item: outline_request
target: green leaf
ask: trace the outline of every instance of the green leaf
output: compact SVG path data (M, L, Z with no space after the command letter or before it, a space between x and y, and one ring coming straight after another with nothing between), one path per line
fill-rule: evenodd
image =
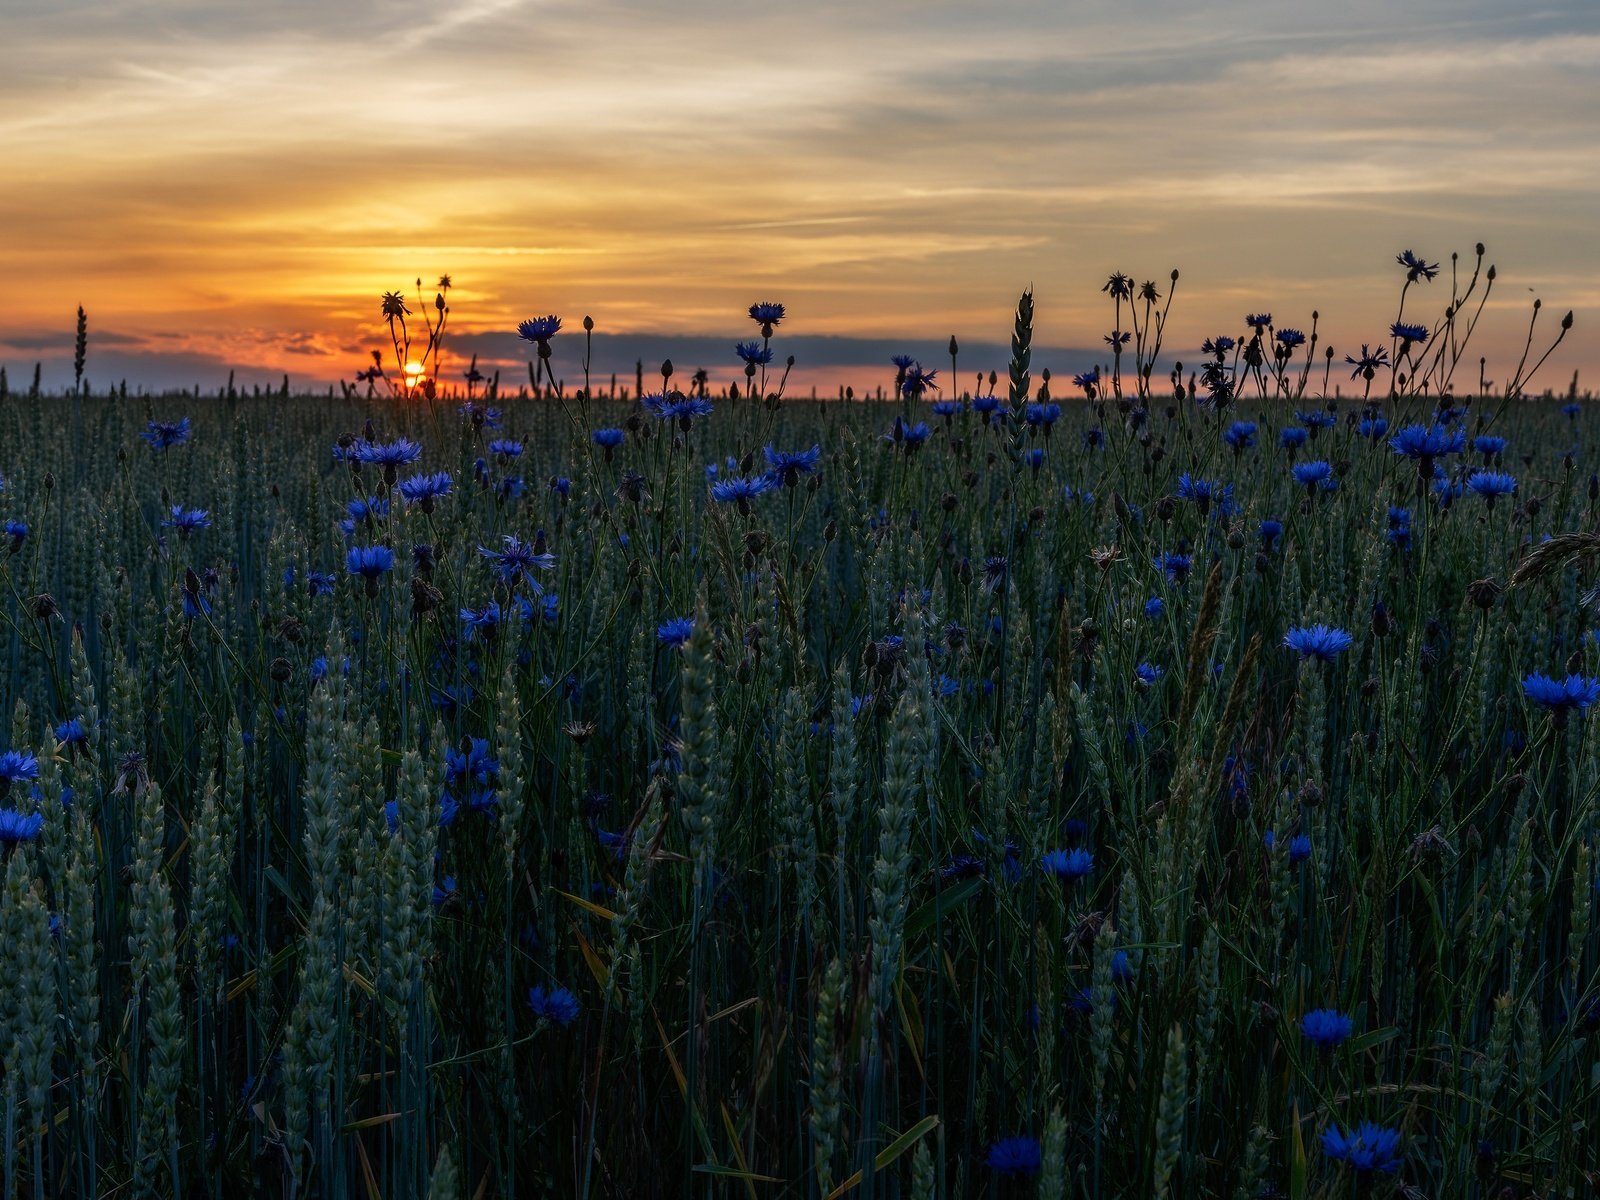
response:
M904 938L908 941L932 928L938 914L948 915L963 905L981 890L985 881L980 877L975 877L945 889L912 912L906 922Z
M900 1157L925 1135L939 1125L938 1115L931 1115L924 1118L890 1143L874 1160L875 1170L882 1170ZM828 1194L827 1200L836 1200L858 1185L863 1180L863 1172L858 1171Z

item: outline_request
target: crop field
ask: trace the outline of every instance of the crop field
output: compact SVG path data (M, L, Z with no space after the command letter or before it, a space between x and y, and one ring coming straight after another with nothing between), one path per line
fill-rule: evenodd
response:
M586 332L545 317L524 325L538 396L458 388L397 362L334 396L27 394L0 397L0 695L9 729L0 748L0 1044L4 1065L4 1197L526 1197L1581 1197L1600 1182L1600 930L1596 930L1600 689L1600 403L1531 394L1531 368L1571 324L1540 318L1525 365L1488 391L1466 326L1484 286L1474 274L1436 322L1396 327L1348 361L1258 313L1181 369L1160 346L1167 286L1108 283L1109 367L1064 386L1031 363L1033 297L1015 311L1009 373L900 362L891 400L836 403L785 396L782 308L754 305L744 385L710 393L664 365L643 402L578 386ZM1406 255L1412 306L1434 269Z

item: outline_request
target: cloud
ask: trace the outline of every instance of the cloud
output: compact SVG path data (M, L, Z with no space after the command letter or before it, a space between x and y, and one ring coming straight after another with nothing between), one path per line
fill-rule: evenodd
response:
M172 333L180 349L297 367L375 338L374 297L415 276L454 271L459 330L506 329L533 310L594 314L603 328L731 338L747 302L762 295L792 303L797 334L863 339L1002 337L1018 289L1038 285L1043 336L1061 345L1096 345L1112 319L1097 285L1112 269L1184 274L1173 331L1191 345L1250 306L1319 308L1338 342L1357 340L1391 320L1393 251L1410 243L1437 256L1488 240L1502 273L1587 301L1600 271L1590 212L1600 181L1600 8L1569 0L1514 11L1492 0L1420 0L1398 15L1389 0L1280 4L1267 20L1256 3L958 3L935 0L755 7L703 0L664 6L615 0L478 0L447 10L416 0L223 6L193 0L103 1L8 14L8 28L30 50L0 82L0 142L9 177L0 197L0 251L13 278L12 328L45 330L83 301L97 324L148 339Z

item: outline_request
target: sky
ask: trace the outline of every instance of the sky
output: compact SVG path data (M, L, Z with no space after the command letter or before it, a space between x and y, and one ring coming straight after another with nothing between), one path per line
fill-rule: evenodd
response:
M453 276L443 377L458 377L475 351L484 370L524 379L528 354L513 329L526 316L561 315L553 365L570 385L579 372L582 316L597 323L596 373L632 375L635 359L709 369L716 384L741 378L732 345L758 332L744 313L754 300L785 303L777 353L795 353L798 386L875 388L893 381L887 357L904 349L948 371L947 339L959 338L962 388L978 370L1004 370L1012 310L1023 287L1036 293L1035 365L1069 373L1103 360L1114 313L1100 286L1113 270L1161 284L1180 269L1163 366L1264 310L1281 326L1317 327L1339 355L1387 337L1405 274L1393 260L1405 248L1445 265L1445 275L1408 295L1406 317L1431 323L1449 301L1449 255L1485 242L1499 276L1461 381L1475 387L1480 348L1493 381L1508 378L1522 350L1534 298L1545 303L1536 345L1570 308L1577 324L1535 384L1594 387L1600 376L1600 5L1584 0L1522 6L1491 0L1194 3L1190 0L805 3L579 0L280 0L268 5L189 0L0 0L0 263L9 276L0 350L14 387L42 360L47 384L69 382L76 306L89 312L89 380L153 389L278 380L319 387L350 377L389 343L379 297Z

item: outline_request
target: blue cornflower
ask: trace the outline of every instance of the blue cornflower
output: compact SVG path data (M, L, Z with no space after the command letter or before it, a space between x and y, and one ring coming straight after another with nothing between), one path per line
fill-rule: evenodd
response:
M314 598L321 596L331 596L334 592L334 577L332 573L314 570L309 570L306 577L309 595Z
M1114 330L1102 339L1115 350L1119 350L1131 341L1132 333Z
M1201 348L1203 354L1215 355L1220 358L1236 347L1236 342L1233 337L1226 335L1221 335L1206 339Z
M11 550L15 552L21 549L29 533L29 526L24 522L13 519L7 519L4 524L4 533L11 543Z
M593 431L592 439L596 445L608 451L613 450L622 445L625 439L625 432L619 428L603 428Z
M1286 349L1292 349L1302 345L1306 342L1306 335L1301 331L1290 326L1276 332L1276 339L1281 346Z
M796 451L778 451L771 445L764 447L764 455L774 480L787 487L797 486L800 474L815 474L821 453L820 446L815 445L808 450Z
M1116 299L1131 299L1133 288L1133 282L1131 278L1118 270L1110 276L1107 283L1102 287L1102 291Z
M440 826L451 824L462 806L458 795L464 795L469 810L489 815L499 801L494 791L499 781L499 761L490 755L487 739L469 737L460 749L447 749L445 760L447 790L440 795Z
M519 581L526 582L535 595L542 594L543 587L534 576L534 570L551 570L555 564L555 556L551 553L537 553L533 546L511 535L504 535L502 548L497 550L479 546L479 555L490 561L492 570L507 587L515 586Z
M1018 1177L1038 1175L1042 1165L1042 1148L1038 1139L1023 1135L1001 1139L989 1147L986 1163L997 1175Z
M13 846L36 839L43 828L44 819L41 813L26 813L10 809L0 809L0 844Z
M468 738L463 748L447 749L445 757L446 781L449 786L457 787L470 782L485 787L492 786L498 779L499 761L490 754L488 740L483 738Z
M1419 324L1400 322L1391 323L1390 331L1393 337L1402 342L1402 354L1409 345L1414 344L1420 345L1426 342L1430 333L1427 326Z
M1083 878L1091 873L1094 867L1093 855L1087 850L1080 847L1069 850L1055 849L1042 855L1040 865L1045 872L1064 882L1071 883Z
M1027 424L1032 427L1043 427L1047 432L1054 423L1061 417L1061 405L1051 402L1045 403L1029 402L1024 408L1024 417Z
M525 447L523 441L512 439L494 439L489 442L488 447L490 453L507 460L519 457L524 453Z
M1540 673L1535 673L1523 678L1523 691L1528 700L1548 710L1559 727L1564 725L1571 712L1584 712L1600 698L1600 679L1574 674L1558 680Z
M376 443L363 440L356 443L346 455L362 463L380 466L390 470L416 461L421 455L421 445L402 436L388 443Z
M1319 430L1333 427L1337 422L1336 414L1323 410L1312 410L1306 411L1296 410L1295 415L1297 420L1309 430L1310 434L1314 438Z
M1308 439L1309 433L1305 427L1297 426L1292 426L1281 429L1279 441L1282 448L1293 451L1304 445Z
M1568 402L1562 406L1561 412L1572 420L1575 421L1582 411L1582 405L1576 402Z
M941 868L941 877L947 880L966 879L980 876L985 873L985 863L981 857L970 854L957 854L951 858L947 865Z
M1438 274L1438 264L1429 264L1414 254L1411 250L1407 249L1397 255L1396 260L1398 264L1407 268L1408 282L1416 282L1419 278L1430 281Z
M773 363L774 353L770 347L753 341L737 343L735 347L735 352L738 358L748 365L767 365Z
M162 527L176 529L181 537L186 537L189 533L211 527L212 521L208 510L194 509L185 509L180 505L172 505L170 511L170 516L162 521Z
M1255 422L1241 421L1235 421L1223 433L1223 440L1238 453L1255 445L1255 436L1257 432L1257 426Z
M1137 682L1147 687L1156 684L1164 673L1163 669L1148 662L1141 662L1135 669L1135 675Z
M1292 473L1297 483L1307 487L1308 491L1313 490L1320 484L1327 486L1332 476L1332 466L1322 459L1293 465Z
M465 627L468 640L479 638L486 640L491 639L497 631L502 619L501 607L497 601L491 600L480 608L462 607L458 612Z
M659 643L682 648L693 634L694 620L688 616L667 619L658 626L657 635Z
M1453 480L1440 468L1435 468L1435 473L1432 488L1442 509L1448 509L1455 499L1463 495L1466 489L1464 484L1458 480Z
M460 804L453 795L447 791L441 794L439 802L439 813L437 823L438 827L444 828L453 824L460 810ZM436 903L438 903L437 892L436 893ZM454 891L453 884L450 890Z
M1321 1142L1324 1153L1331 1159L1342 1161L1361 1174L1367 1174L1376 1171L1392 1174L1398 1170L1400 1163L1400 1134L1398 1130L1384 1127L1364 1120L1355 1130L1344 1130L1336 1125L1331 1126L1323 1133Z
M1428 426L1414 424L1403 427L1389 442L1395 453L1431 465L1433 459L1449 454L1462 452L1465 444L1465 435L1460 429L1448 430L1440 426Z
M1272 323L1272 313L1260 313L1258 314L1249 314L1244 318L1247 326L1256 330L1261 330L1270 327Z
M991 595L1005 583L1010 567L1009 559L1003 555L989 555L983 561L983 576L980 586L982 591Z
M1353 644L1353 637L1343 630L1320 623L1307 627L1291 628L1284 637L1283 645L1299 653L1302 658L1314 657L1325 662L1331 662Z
M662 394L656 393L641 397L641 404L648 409L659 419L669 423L676 421L685 431L689 428L694 418L710 414L714 407L709 400L696 396L686 396L680 393Z
M1154 556L1154 566L1164 573L1168 581L1174 583L1182 583L1187 577L1193 565L1192 555L1169 553L1165 553Z
M1153 620L1161 617L1164 611L1165 603L1161 597L1152 597L1144 604L1144 612L1146 617Z
M1277 540L1283 534L1283 526L1281 521L1273 518L1267 518L1260 521L1258 531L1264 550L1271 550Z
M1486 464L1493 457L1504 453L1507 443L1505 438L1493 435L1478 435L1472 439L1472 445L1475 452L1484 455Z
M764 336L771 336L772 327L778 324L785 315L785 307L782 303L760 302L751 305L747 311L751 319L762 326Z
M547 350L549 340L562 328L559 316L549 315L543 317L528 319L519 323L517 330L519 337L526 341L537 343L542 351Z
M1231 486L1221 482L1194 477L1185 471L1179 478L1177 490L1178 497L1196 503L1202 514L1207 513L1213 502L1226 507L1231 499Z
M1494 500L1499 496L1516 494L1518 486L1517 481L1512 475L1498 472L1477 471L1467 481L1466 487L1484 498L1488 506L1492 507Z
M191 437L190 421L187 416L176 422L161 422L150 419L146 428L139 436L154 449L163 451L186 443Z
M36 779L39 771L37 756L25 751L10 750L0 754L0 782L7 786L13 783Z
M1389 365L1388 350L1380 346L1372 350L1363 342L1360 357L1345 355L1345 362L1353 367L1351 379L1364 377L1370 381L1379 369Z
M911 452L928 441L930 434L929 426L922 421L903 428L902 434L907 453ZM1028 453L1042 457L1043 450L1035 450ZM1039 465L1039 461L1035 461L1031 464L1037 469Z
M1306 1013L1302 1020L1301 1027L1303 1035L1321 1050L1330 1051L1349 1038L1353 1028L1351 1018L1333 1009L1319 1009Z
M574 993L563 987L552 987L547 989L541 985L532 987L528 994L529 1006L538 1017L564 1027L573 1023L580 1014L580 1004Z
M453 483L452 477L446 471L430 474L418 474L400 482L397 488L406 503L418 505L423 513L431 513L437 500L451 494Z
M1093 399L1100 382L1100 376L1098 367L1091 370L1075 374L1072 380L1073 385L1083 390L1089 399Z
M492 429L499 429L501 422L501 412L498 408L488 407L472 401L467 401L458 406L458 412L470 422ZM470 382L481 382L484 376L476 373L475 365L466 376Z
M346 510L349 515L349 520L340 523L347 535L353 535L356 524L371 524L374 520L386 516L389 510L389 502L381 497L370 501L364 498L355 498L347 503Z
M911 367L907 368L901 386L902 394L913 399L920 398L928 389L936 386L937 370L924 369L919 363L913 363Z
M1001 417L1004 411L999 397L992 394L975 396L972 401L972 409L982 417L986 426L992 417L997 418Z
M930 410L934 415L944 417L948 420L961 412L963 405L959 400L937 400L930 405Z
M1363 417L1358 424L1358 435L1375 442L1385 436L1389 428L1388 421L1382 417Z
M773 477L766 475L760 475L751 477L736 477L718 481L712 485L711 492L713 499L720 503L735 503L741 513L748 513L750 500L770 490L774 485Z
M346 555L346 569L351 574L360 576L366 580L368 595L376 595L378 577L393 569L394 561L393 551L384 544L366 547L352 547Z
M329 668L328 659L324 656L318 656L311 661L308 672L309 677L312 682L319 682L326 678Z
M86 745L88 741L88 734L81 719L74 717L57 724L54 728L53 733L56 740L63 744L76 747Z

